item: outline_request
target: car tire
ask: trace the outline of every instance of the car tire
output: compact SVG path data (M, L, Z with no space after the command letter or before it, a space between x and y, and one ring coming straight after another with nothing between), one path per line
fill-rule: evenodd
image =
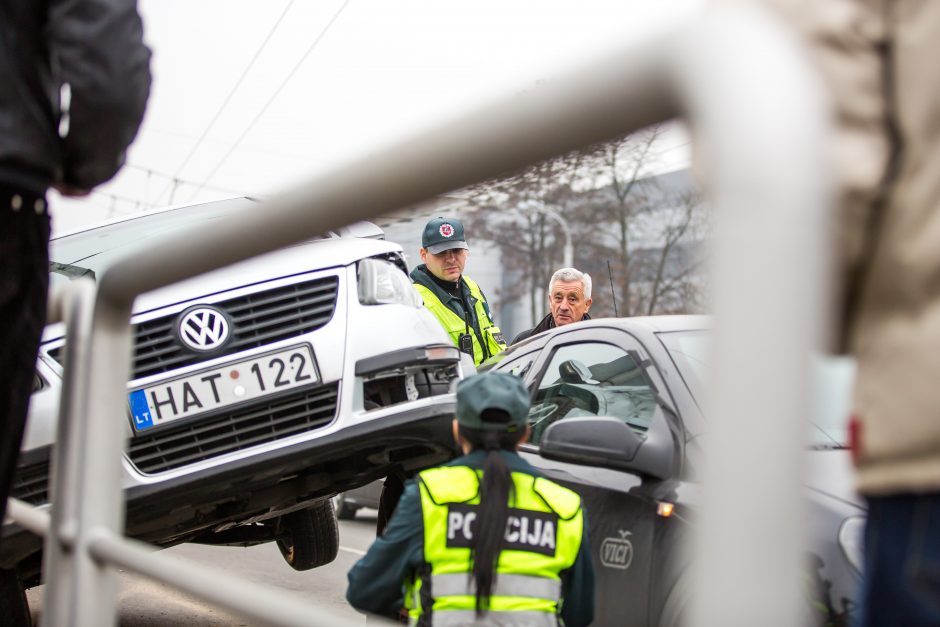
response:
M0 569L0 625L7 627L31 627L32 623L25 591L19 576L16 570Z
M339 541L338 525L331 498L310 508L296 511L282 516L280 522L280 533L276 543L286 562L295 570L304 571L331 563L338 555Z
M334 505L335 505L336 513L337 518L341 520L349 520L354 519L358 509L355 505L348 503L345 494L341 493L336 497Z

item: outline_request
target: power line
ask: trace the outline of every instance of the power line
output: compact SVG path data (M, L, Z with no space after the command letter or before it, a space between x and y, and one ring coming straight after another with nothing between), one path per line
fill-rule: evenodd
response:
M203 185L196 189L190 197L191 201L213 177L233 153L287 84L293 77L309 55L316 47L346 8L351 0L345 0L327 24L307 49L289 73L257 114L211 172L205 177Z
M146 166L129 163L124 163L124 167L142 171L150 175L168 179L173 186L185 185L192 186L199 186L199 183L155 170ZM210 190L242 196L251 196L252 194L243 190L238 190L216 186L203 185L202 188Z
M179 180L179 176L196 152L224 111L261 54L295 1L290 0L278 18L230 91L205 129L179 167L169 183L155 199L155 203L159 202L165 193L169 190L175 191L173 180ZM172 204L172 191L168 204ZM200 187L197 192L203 188Z
M108 210L110 215L116 212L116 200L134 205L136 209L140 209L145 210L154 208L158 205L136 198L132 198L111 193L96 190L92 190L90 194L108 198L111 200L111 204Z
M109 218L118 213L116 201L133 205L135 209L146 211L160 206L158 203L105 191L94 189L91 194L97 196L110 199L110 207L104 207L100 205L95 205L107 211ZM124 167L145 172L149 176L156 176L171 179L171 185L199 186L199 183L184 179L176 178L169 174L136 164L127 162ZM254 196L254 194L240 190L236 190L214 186L204 186L204 188L237 196Z
M278 150L266 145L262 147L258 146L246 146L241 149L251 151L261 154L286 158L292 160L301 160L323 165L335 165L338 163L336 159L331 159L312 157L306 154L300 154ZM164 135L192 140L196 139L195 135L163 129L149 127L141 130L142 133L150 133ZM223 148L231 146L230 142L215 138L217 139L208 139L203 143L214 143L219 145Z

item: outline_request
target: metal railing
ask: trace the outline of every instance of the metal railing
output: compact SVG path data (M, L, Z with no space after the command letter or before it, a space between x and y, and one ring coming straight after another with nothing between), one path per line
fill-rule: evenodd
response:
M699 576L694 581L694 625L749 625L757 615L763 625L799 625L800 461L801 415L807 408L806 366L811 348L820 344L825 309L828 172L823 150L827 129L822 93L797 43L775 22L750 8L722 8L655 42L615 53L525 96L511 98L389 146L220 224L196 229L171 241L146 244L101 275L98 285L75 283L53 306L68 321L69 349L53 473L53 508L49 522L22 503L12 502L10 516L39 533L45 532L46 627L115 624L115 565L157 579L268 625L341 625L345 622L277 590L253 589L224 574L172 560L123 537L120 458L125 436L113 425L123 419L131 350L129 324L135 296L355 221L377 216L568 151L682 115L693 125L697 162L710 190L718 222L712 262L717 344L714 395L710 400L712 453L705 471L706 505L699 531ZM773 376L754 367L753 356L773 357ZM762 412L759 424L752 419L755 406Z

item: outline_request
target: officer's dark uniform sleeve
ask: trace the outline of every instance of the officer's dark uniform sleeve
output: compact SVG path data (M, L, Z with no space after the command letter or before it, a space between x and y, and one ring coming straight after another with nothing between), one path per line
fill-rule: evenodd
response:
M50 4L47 30L51 56L59 78L69 89L69 113L60 128L62 160L64 171L60 174L62 182L74 187L87 190L111 178L124 162L125 150L135 136L143 116L151 84L150 52L143 42L143 26L134 0L87 0L83 2L53 0Z
M583 518L584 523L581 546L575 562L570 569L561 573L563 601L561 615L565 627L585 627L591 624L594 618L595 586L587 517L587 512L583 511Z
M403 606L403 584L423 561L423 545L424 535L418 486L412 481L407 483L402 497L383 535L377 538L363 558L358 561L348 573L348 587L346 597L350 605L361 611L394 618Z

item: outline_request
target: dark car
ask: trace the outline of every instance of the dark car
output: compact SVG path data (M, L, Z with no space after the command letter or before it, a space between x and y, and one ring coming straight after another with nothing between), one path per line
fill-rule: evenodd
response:
M689 599L688 556L680 549L688 534L701 496L695 473L707 451L701 442L708 427L701 409L702 380L708 366L709 318L700 316L666 316L586 321L545 332L511 348L480 368L512 373L523 378L531 392L531 443L522 447L523 456L550 477L578 491L585 500L590 523L591 544L598 587L597 625L670 627L681 623ZM806 457L807 532L811 540L807 565L807 596L820 625L849 625L860 580L860 540L866 512L852 485L852 469L845 439L843 414L835 406L811 420ZM829 372L830 403L837 403L836 393L848 390L847 379L832 381L840 373Z
M343 520L354 519L359 509L367 508L374 509L379 509L384 479L380 479L355 489L341 493L334 498L335 509L337 518Z

